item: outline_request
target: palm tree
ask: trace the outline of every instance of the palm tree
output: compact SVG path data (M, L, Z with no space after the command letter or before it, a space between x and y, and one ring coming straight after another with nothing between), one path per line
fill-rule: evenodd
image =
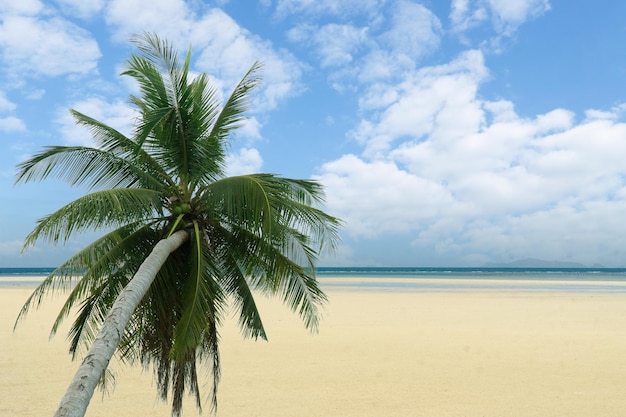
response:
M129 97L139 114L130 137L76 110L71 111L77 122L89 128L98 147L70 146L50 146L18 166L17 184L54 177L88 189L89 193L41 219L25 241L24 250L41 241L56 245L88 230L104 230L103 235L56 268L34 291L21 310L18 321L49 292L60 290L70 292L54 323L52 335L74 308L78 308L70 333L70 353L75 357L86 347L91 347L55 415L83 415L98 381L105 380L107 365L114 352L125 362L153 369L160 397L172 400L172 416L180 415L185 390L194 397L200 411L202 402L197 377L198 365L212 368L211 407L217 407L216 391L220 373L217 329L231 303L237 311L243 336L266 339L266 334L252 294L280 295L285 303L301 316L306 327L315 332L319 322L318 307L327 299L317 284L314 265L322 249L336 247L340 221L318 208L323 199L323 189L316 181L289 179L266 173L225 177L225 161L231 133L244 122L250 91L258 85L260 65L255 63L224 102L206 74L190 76L190 49L182 65L173 46L151 33L132 39L140 52L131 56L123 73L136 79L141 95Z

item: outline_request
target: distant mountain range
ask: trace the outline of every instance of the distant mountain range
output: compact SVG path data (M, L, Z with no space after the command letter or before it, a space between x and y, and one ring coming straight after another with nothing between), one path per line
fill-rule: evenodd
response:
M483 265L483 267L496 268L590 268L604 268L604 265L596 264L590 266L574 262L552 261L548 261L535 258L525 258L527 259L518 260L506 263L487 263Z

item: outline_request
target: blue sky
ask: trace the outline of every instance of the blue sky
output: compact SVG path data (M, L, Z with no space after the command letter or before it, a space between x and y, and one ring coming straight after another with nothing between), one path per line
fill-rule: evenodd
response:
M626 5L616 1L540 0L342 0L179 1L175 0L25 0L0 3L0 186L0 266L54 266L94 237L82 236L57 249L41 245L20 256L21 242L38 219L85 192L54 181L14 186L15 165L47 144L91 144L88 133L72 124L68 108L79 110L126 132L134 115L126 100L135 87L119 74L133 46L127 40L134 34L152 30L174 42L181 52L193 46L193 71L209 73L226 94L256 59L264 63L264 86L256 92L250 120L232 140L230 173L271 172L290 177L319 179L327 189L327 211L345 220L341 246L335 257L322 259L321 265L471 266L531 257L612 266L626 266L626 24Z

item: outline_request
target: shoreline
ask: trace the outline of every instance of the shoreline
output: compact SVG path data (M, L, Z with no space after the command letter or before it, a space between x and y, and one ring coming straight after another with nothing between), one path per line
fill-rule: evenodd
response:
M413 277L377 276L346 275L318 275L317 279L321 287L336 289L365 290L378 289L382 290L433 291L440 290L461 291L465 290L518 291L557 291L573 292L578 290L585 292L591 292L595 289L602 293L614 290L618 292L626 292L626 280L562 279L523 279L516 277L496 277L492 278L459 276L454 278L450 277L417 276ZM6 288L35 288L47 277L39 275L12 275L10 276L0 276L0 290Z

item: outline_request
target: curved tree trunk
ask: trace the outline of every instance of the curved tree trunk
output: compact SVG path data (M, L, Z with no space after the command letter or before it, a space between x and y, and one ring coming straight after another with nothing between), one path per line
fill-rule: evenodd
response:
M133 312L139 304L154 280L158 272L170 254L178 248L190 237L186 231L178 231L169 237L158 242L150 254L141 265L132 279L119 295L107 316L100 331L83 361L78 369L65 394L54 417L82 417L85 413L96 386L119 344L128 322Z

